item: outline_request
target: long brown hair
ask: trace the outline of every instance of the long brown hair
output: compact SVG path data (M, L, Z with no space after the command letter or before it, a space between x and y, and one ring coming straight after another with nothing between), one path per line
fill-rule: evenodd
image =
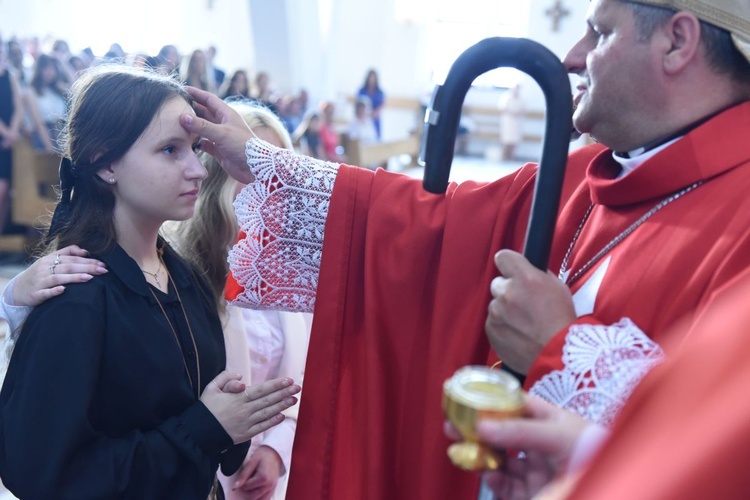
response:
M48 235L46 253L75 243L95 254L104 253L113 247L117 240L113 217L115 199L110 186L96 174L99 170L122 158L141 135L167 100L179 96L191 103L190 97L178 82L150 71L117 65L101 65L84 72L71 89L69 112L60 140L65 160L61 165L61 193L54 218L55 232Z

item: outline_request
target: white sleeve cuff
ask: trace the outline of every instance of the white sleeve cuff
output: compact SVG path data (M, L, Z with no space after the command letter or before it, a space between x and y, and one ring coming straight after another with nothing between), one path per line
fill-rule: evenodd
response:
M0 297L0 318L4 319L8 324L11 338L15 340L18 336L21 326L33 309L33 306L18 306L13 304L13 289L15 285L16 278L14 277L4 288Z

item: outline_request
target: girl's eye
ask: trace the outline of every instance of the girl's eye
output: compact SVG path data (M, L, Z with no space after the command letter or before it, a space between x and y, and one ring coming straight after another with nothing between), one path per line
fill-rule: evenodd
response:
M192 148L193 152L197 154L198 153L201 151L201 143L199 142L194 144L193 144Z
M175 152L176 148L173 146L168 146L163 149L163 152L169 155L173 154Z

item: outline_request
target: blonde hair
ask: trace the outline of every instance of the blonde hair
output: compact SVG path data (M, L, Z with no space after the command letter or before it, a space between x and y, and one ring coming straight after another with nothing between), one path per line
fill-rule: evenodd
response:
M170 225L167 229L171 240L178 247L180 254L204 274L216 296L219 310L224 311L224 290L229 271L227 260L228 249L237 239L239 228L232 204L240 184L226 173L215 158L207 154L203 154L201 160L208 171L208 175L202 186L196 205L195 214L191 219ZM251 129L266 128L275 134L285 149L292 149L291 138L279 118L264 106L246 101L234 101L229 103L243 118Z

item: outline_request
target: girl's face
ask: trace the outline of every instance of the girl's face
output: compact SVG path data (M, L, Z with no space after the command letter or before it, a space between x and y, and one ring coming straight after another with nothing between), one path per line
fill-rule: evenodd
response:
M100 177L109 184L109 178L114 178L113 191L116 200L115 217L122 227L123 222L135 228L158 227L167 220L186 220L192 216L202 181L208 175L197 155L199 137L188 133L179 123L179 116L184 113L195 114L190 105L181 97L175 96L165 102L143 133L120 160L99 171Z

